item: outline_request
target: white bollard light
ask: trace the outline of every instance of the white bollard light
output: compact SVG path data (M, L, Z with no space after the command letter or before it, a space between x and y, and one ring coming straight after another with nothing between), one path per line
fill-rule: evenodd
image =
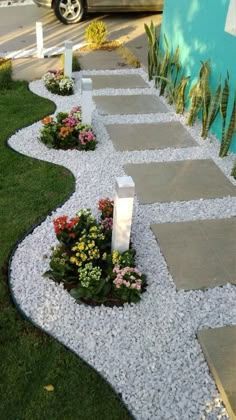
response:
M81 95L82 115L82 123L86 125L91 125L92 119L93 104L92 97L92 79L88 78L82 78L81 85Z
M128 250L130 245L130 240L132 221L135 186L133 179L129 176L124 176L116 179L116 190L114 202L113 224L112 237L112 251L116 250L122 253Z
M36 45L37 50L36 54L37 58L44 58L44 54L43 39L43 27L42 22L36 22Z
M72 60L73 52L72 50L73 46L73 42L71 41L65 41L65 45L64 62L64 76L71 78L72 76Z

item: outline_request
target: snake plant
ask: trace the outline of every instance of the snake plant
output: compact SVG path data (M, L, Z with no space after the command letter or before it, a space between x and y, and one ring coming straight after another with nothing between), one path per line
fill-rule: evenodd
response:
M158 49L159 51L158 34L157 29L154 25L153 21L151 21L150 27L146 24L144 24L145 31L147 35L148 41L148 68L149 80L152 80L157 71L158 61Z
M235 163L231 173L231 177L232 175L236 180L236 160Z
M224 135L222 139L219 156L222 157L223 157L227 156L231 143L233 136L236 131L236 93L235 95L231 115L227 129L225 124L224 131Z
M209 96L209 100L207 101L203 96L203 112L202 127L202 131L201 135L205 140L207 136L210 128L215 120L219 112L220 108L220 103L221 99L222 89L221 83L220 83L217 88L215 92Z
M202 62L202 64L199 73L198 79L190 91L191 104L189 116L188 121L188 125L192 126L195 122L199 112L203 109L209 105L210 95L209 83L210 67L209 62ZM203 111L204 119L207 118ZM203 104L205 100L205 105Z

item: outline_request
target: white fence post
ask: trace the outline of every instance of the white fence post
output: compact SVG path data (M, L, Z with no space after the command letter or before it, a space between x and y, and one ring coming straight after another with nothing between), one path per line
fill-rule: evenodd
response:
M36 54L37 58L44 58L44 54L43 37L43 27L42 22L36 22L36 47L37 51Z
M81 85L81 95L82 115L82 123L86 125L91 125L92 119L93 104L92 99L92 79L88 78L82 78Z
M65 41L65 45L64 62L64 76L71 78L72 76L72 62L73 50L72 52L73 42L71 41Z
M130 240L132 221L135 186L133 179L129 176L124 176L116 179L116 190L114 202L113 224L112 239L112 250L116 250L122 253L128 250L130 245Z

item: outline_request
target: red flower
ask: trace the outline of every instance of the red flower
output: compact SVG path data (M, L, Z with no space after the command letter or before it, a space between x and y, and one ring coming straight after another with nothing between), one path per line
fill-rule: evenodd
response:
M68 216L61 216L59 217L53 221L55 233L58 235L62 233L63 231L69 234L70 237L75 237L75 234L72 232L70 232L78 222L79 221L79 217L76 217L68 220Z
M113 215L113 213L114 201L109 199L110 198L106 198L104 199L100 199L98 204L98 208L102 213L103 217L108 218L112 217Z

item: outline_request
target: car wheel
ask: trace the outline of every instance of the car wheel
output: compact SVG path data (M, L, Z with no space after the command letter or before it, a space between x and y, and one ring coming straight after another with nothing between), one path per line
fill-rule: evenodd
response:
M54 11L56 16L62 23L67 24L74 24L78 22L82 19L84 11L83 2L82 0L55 0L54 5Z

